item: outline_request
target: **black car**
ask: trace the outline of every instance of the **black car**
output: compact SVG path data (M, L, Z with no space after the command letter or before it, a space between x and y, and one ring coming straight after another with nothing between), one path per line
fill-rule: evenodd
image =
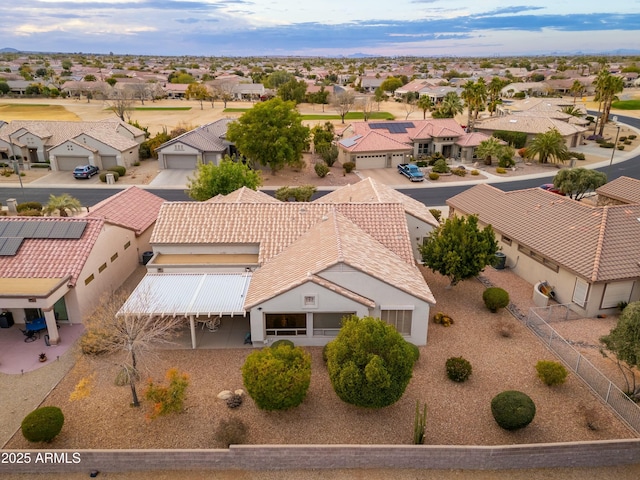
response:
M91 165L81 165L83 166L78 166L74 169L73 174L74 178L78 179L89 178L94 175L99 173L98 167Z

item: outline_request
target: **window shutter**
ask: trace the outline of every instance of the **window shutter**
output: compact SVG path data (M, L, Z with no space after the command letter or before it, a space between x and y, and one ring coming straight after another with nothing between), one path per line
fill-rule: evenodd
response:
M572 301L581 307L585 307L589 288L589 284L584 280L576 277L576 282L574 288L573 298Z

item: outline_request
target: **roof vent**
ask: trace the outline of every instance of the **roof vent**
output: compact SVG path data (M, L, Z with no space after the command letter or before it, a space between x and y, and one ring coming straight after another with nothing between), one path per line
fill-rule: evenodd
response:
M329 218L325 215L323 215L321 219L323 220L321 221L327 221L328 219Z

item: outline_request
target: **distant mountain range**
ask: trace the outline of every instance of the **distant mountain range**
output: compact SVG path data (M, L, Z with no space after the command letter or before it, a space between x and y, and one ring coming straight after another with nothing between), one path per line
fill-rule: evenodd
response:
M12 48L2 48L1 50L0 48L0 53L18 53L19 51L19 50Z

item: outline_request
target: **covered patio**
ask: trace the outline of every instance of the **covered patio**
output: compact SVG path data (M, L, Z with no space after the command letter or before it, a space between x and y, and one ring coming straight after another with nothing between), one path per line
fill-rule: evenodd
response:
M251 279L251 271L242 273L148 273L137 286L121 308L119 314L183 317L188 320L191 348L223 348L234 331L244 342L244 336L251 331L244 307L244 303ZM234 320L239 316L243 317L241 322ZM211 340L217 335L220 340L216 341Z

